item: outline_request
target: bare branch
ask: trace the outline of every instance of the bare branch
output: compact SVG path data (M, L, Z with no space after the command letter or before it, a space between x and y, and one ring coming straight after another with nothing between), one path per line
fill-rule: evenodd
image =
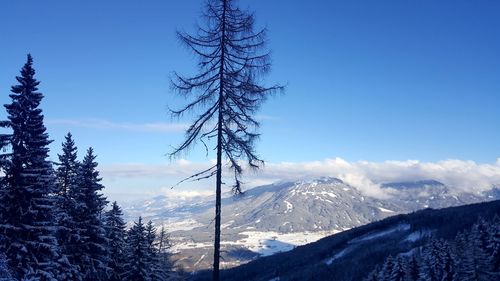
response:
M178 182L174 185L169 188L172 189L187 181L197 181L211 177L211 176L215 175L216 170L216 165L214 165L207 169L192 175Z

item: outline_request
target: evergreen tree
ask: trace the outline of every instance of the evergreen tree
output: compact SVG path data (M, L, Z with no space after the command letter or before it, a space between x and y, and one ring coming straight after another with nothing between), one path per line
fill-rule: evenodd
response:
M488 236L488 232L484 220L481 219L478 223L474 225L469 233L468 240L468 249L466 252L469 257L463 261L468 264L466 267L474 271L469 272L474 280L480 281L484 281L491 280L491 270L490 266L487 246L489 237Z
M56 237L56 223L54 215L56 183L51 163L47 161L50 141L43 122L43 114L39 106L43 96L38 90L39 82L34 78L35 72L32 57L28 54L26 63L21 71L21 75L16 78L19 84L12 87L11 94L12 103L5 105L12 134L8 139L11 152L4 162L6 166L3 187L0 210L0 232L4 237L0 250L5 253L14 278L18 279L27 278L36 278L42 280L57 280L59 269L65 264L57 262L60 255Z
M391 271L390 276L388 280L393 281L406 281L404 280L405 276L405 260L400 256L398 256L394 261L393 267Z
M379 273L377 269L376 269L372 271L368 274L368 276L362 281L380 281L379 276L378 278L379 274Z
M489 255L489 259L490 267L494 277L500 278L500 217L496 215L493 220L490 226L490 238L488 244Z
M79 163L77 160L77 148L70 132L65 136L65 140L62 144L62 154L58 155L59 161L56 173L58 186L57 187L57 219L59 227L57 234L58 242L61 248L61 252L66 259L70 260L78 244L75 245L72 238L75 234L76 223L73 217L74 213L72 209L75 205L74 198L71 197L72 191L77 190L77 176L79 167ZM82 280L82 275L79 269L76 265L73 265L74 268L72 272L68 277L68 280Z
M157 256L157 260L156 265L157 263L156 276L157 280L167 280L176 279L174 280L180 279L180 277L174 278L176 275L173 269L174 267L169 250L172 246L170 241L169 236L166 232L164 226L162 226L156 242L157 248L156 254Z
M170 236L166 233L164 226L162 226L158 238L158 253L160 257L160 263L163 268L167 271L171 271L174 267L170 257L169 249L171 248Z
M241 177L243 168L239 160L244 159L249 167L256 169L264 163L255 153L254 145L259 136L257 132L259 124L254 115L268 95L284 88L278 85L266 87L258 83L259 77L270 70L270 57L268 52L264 50L266 34L265 30L254 32L254 15L238 9L235 0L208 0L206 6L206 27L200 27L196 36L178 33L180 40L200 58L199 73L191 77L182 77L177 75L172 84L183 97L193 97L192 101L178 111L172 111L174 116L180 116L194 109L200 109L201 113L187 130L184 142L171 153L173 157L192 147L197 141L216 140L216 164L208 169L192 176L199 179L216 176L215 230L214 243L213 280L219 281L221 196L223 153L229 168L233 171L235 182L233 188L234 193L241 193Z
M378 277L378 280L383 281L389 281L391 276L394 265L395 262L393 257L392 256L388 256L383 265L377 277Z
M64 197L69 197L69 190L75 187L77 179L79 164L77 160L77 148L70 132L65 137L65 142L62 143L62 154L58 155L59 161L58 167L56 173L58 181L58 193Z
M443 241L441 253L440 251L439 255L440 253L441 269L441 281L453 281L457 279L458 275L456 271L456 267L451 248L448 242L447 241Z
M151 220L146 224L146 236L148 247L148 251L152 253L156 251L155 249L156 233L156 228Z
M151 267L151 273L150 277L152 281L159 281L163 280L164 276L160 262L160 259L158 254L158 250L156 246L156 228L150 219L146 225L146 239L148 247L148 255L149 263Z
M115 200L112 205L112 207L106 214L106 225L105 223L106 231L106 236L108 240L108 246L110 259L109 263L109 267L111 271L111 274L108 281L121 281L125 271L125 265L127 261L126 243L125 240L126 232L125 227L126 227L125 223L122 218L123 214L121 209Z
M158 237L158 248L159 253L166 253L169 248L171 247L169 235L167 234L163 225L162 226L159 236Z
M419 265L415 255L411 255L411 256L408 261L406 267L405 281L418 281L420 272L419 271Z
M150 262L148 239L146 229L140 216L138 220L128 232L127 237L127 243L129 248L128 252L129 256L127 258L128 262L126 266L126 271L123 278L124 281L151 281L152 266Z
M457 234L454 243L454 254L456 262L459 266L458 265L457 272L458 280L462 280L466 281L471 280L475 280L474 271L475 265L474 259L472 255L472 251L469 247L468 238L468 232L462 232Z
M151 266L151 281L161 281L169 279L172 267L169 254L166 250L170 247L170 243L166 234L163 225L159 236L156 235L157 230L156 229L151 221L149 221L146 226L146 237L148 245L148 253Z
M93 149L89 148L79 168L76 187L68 192L75 202L70 214L76 224L72 232L72 236L71 241L73 253L71 262L79 266L84 280L106 280L109 269L107 265L109 259L106 235L103 222L102 213L107 202L105 198L100 192L104 187L100 184L101 179L99 173L96 169L98 164L95 161L96 157L93 153Z
M0 281L14 281L11 275L10 270L8 266L5 254L2 252L0 252ZM5 134L0 134L0 151L6 152L9 145L10 139L12 135L4 133ZM3 174L7 169L10 162L8 157L12 156L8 153L0 154L0 170ZM6 183L3 176L0 180L0 199L7 198L4 194L6 187ZM0 121L0 128L10 128L10 121ZM3 238L0 234L0 246L2 243ZM0 203L0 211L3 210ZM1 219L1 213L0 216Z
M0 134L0 151L5 152L6 152L10 144L10 139L11 141L12 134L7 133L4 133ZM0 171L5 172L10 162L9 159L11 154L7 153L3 153L1 154L0 155ZM3 121L0 121L0 128L1 128L5 129L10 128L10 121L5 120L1 120Z
M424 248L422 259L423 259L422 265L421 276L422 280L431 281L440 281L443 275L442 269L443 267L440 253L443 252L442 241L434 239L432 239L428 245Z
M0 253L0 281L14 281L16 280L12 278L9 268L8 268L6 259L4 254L2 253Z

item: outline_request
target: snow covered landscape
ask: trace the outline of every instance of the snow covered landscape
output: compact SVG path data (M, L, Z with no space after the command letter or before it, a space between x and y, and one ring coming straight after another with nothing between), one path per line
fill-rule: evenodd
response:
M386 199L378 199L364 195L355 187L346 184L339 179L325 177L314 180L291 182L285 182L249 189L243 195L236 197L229 193L224 196L222 212L224 216L222 221L223 239L221 246L230 254L225 256L225 268L248 262L259 257L291 250L298 246L307 244L340 232L394 215L408 213L429 207L434 209L500 199L494 190L479 194L467 193L457 194L440 182L428 180L416 182L385 184L385 188L393 188L397 195ZM159 197L149 200L136 202L124 207L126 218L146 214L145 219L152 220L158 225L165 225L169 231L174 245L172 249L186 269L195 270L210 268L211 230L213 198L209 196L205 198L196 198L196 203L188 200L175 206L171 205L162 208L162 201L169 197ZM413 233L407 239L417 239L417 234ZM358 238L368 240L372 236ZM402 230L399 227L390 231ZM378 235L387 234L383 232Z
M469 1L334 1L198 0L192 1L134 0L39 1L3 1L0 7L0 103L0 239L0 281L437 281L500 281L500 82L500 1L483 0Z

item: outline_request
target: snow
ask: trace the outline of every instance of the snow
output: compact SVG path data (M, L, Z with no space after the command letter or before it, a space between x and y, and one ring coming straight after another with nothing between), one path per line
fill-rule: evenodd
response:
M280 233L271 231L267 232L253 231L248 231L240 233L246 237L245 239L241 239L235 242L227 242L230 243L243 244L250 250L265 256L271 255L279 252L283 252L291 250L297 246L314 242L322 238L340 232L338 231L303 232L287 233Z
M284 200L285 204L286 204L286 208L287 208L285 211L285 213L291 212L293 208L293 205L289 202L286 200Z
M316 195L315 199L321 201L331 203L333 204L334 202L330 200L322 198L323 197L317 196Z
M163 225L164 225L166 229L168 226L169 231L174 232L172 231L185 230L191 230L197 227L203 226L203 224L202 224L197 221L193 219L184 219L186 220L172 221L164 222Z
M410 230L410 224L400 224L396 226L385 230L372 233L353 239L347 242L348 246L346 247L329 258L322 261L327 265L331 265L335 260L340 258L351 252L358 247L361 242L364 242L379 238L390 234L396 232Z
M264 232L248 230L240 233L241 238L235 241L221 241L221 245L228 245L244 247L263 256L267 256L281 252L289 251L300 245L311 243L325 237L340 232L336 230L332 231L304 232L282 233L271 231ZM171 252L180 252L185 249L204 248L208 248L212 247L212 242L197 242L180 240L175 242Z
M228 227L232 225L235 221L233 220L229 221L228 222L221 225L222 230L223 229Z
M394 211L380 207L378 207L379 210L386 213L394 213Z
M416 248L414 248L406 252L399 254L399 256L408 257L410 257L415 254Z
M299 194L304 195L318 196L319 195L325 195L329 196L333 198L337 198L337 195L335 193L324 191L301 191L303 192L298 192ZM292 194L295 195L296 193Z
M355 239L349 241L350 245L352 243L356 243L375 239L391 234L395 232L403 231L411 229L409 224L400 224L392 228L382 231L371 233Z
M416 242L417 241L423 238L427 237L431 235L431 231L427 230L420 230L418 231L417 231L410 233L404 241Z
M193 266L195 266L199 264L205 257L205 254L204 254L198 259L199 260L195 262Z
M324 261L325 264L330 265L334 262L333 261L343 256L347 253L351 251L353 249L349 247L348 247L339 252L332 257Z

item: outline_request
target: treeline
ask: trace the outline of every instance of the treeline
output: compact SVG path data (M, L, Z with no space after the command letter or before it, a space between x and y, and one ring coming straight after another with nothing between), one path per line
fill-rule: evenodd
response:
M483 281L500 280L500 218L496 215L492 221L486 221L481 219L469 230L458 233L452 242L442 239L431 239L427 244L408 253L387 257L384 263L369 274L364 280L369 281L473 281Z
M161 281L170 279L173 266L167 251L169 244L164 228L157 236L157 230L151 222L144 225L141 218L127 231L122 216L122 211L115 201L107 212L108 199L101 193L103 188L97 167L96 157L92 148L88 149L82 161L78 160L76 146L71 134L67 134L62 145L62 153L58 155L58 163L52 163L48 158L50 140L43 122L44 117L39 106L43 97L36 87L40 84L34 77L35 73L32 58L29 54L26 63L17 79L18 84L12 87L10 97L12 101L5 106L8 120L0 122L0 126L8 133L0 134L0 147L3 152L0 156L0 167L2 171L0 182L0 280L47 281L102 281L128 280L141 281Z

